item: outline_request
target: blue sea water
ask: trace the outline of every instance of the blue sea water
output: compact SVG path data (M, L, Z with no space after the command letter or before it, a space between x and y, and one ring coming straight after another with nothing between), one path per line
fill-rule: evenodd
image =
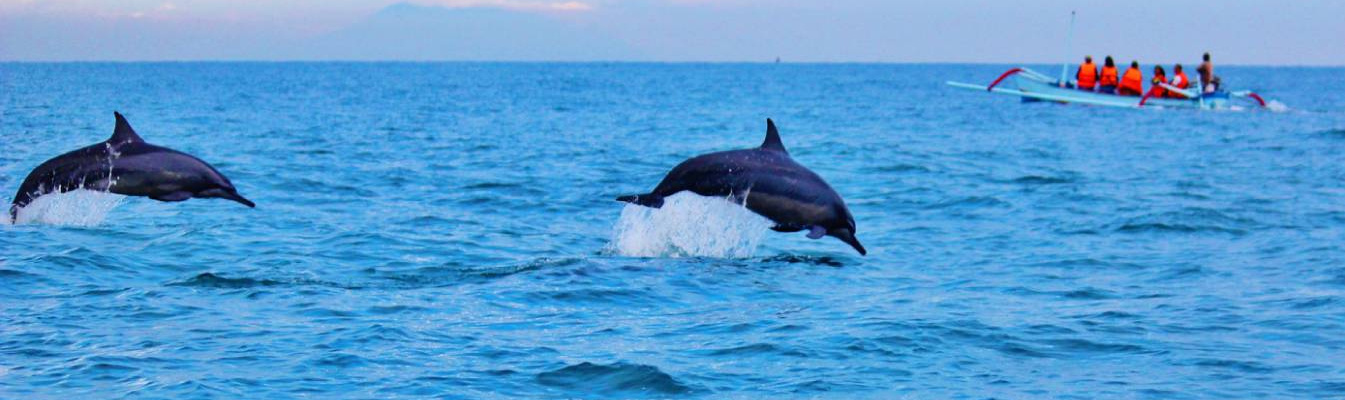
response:
M0 64L0 191L10 196L29 171L47 158L109 137L116 109L150 142L195 154L225 173L258 208L209 199L172 203L82 192L50 198L47 216L0 229L0 397L6 398L1128 398L1345 398L1345 83L1342 68L1219 67L1225 82L1277 101L1279 111L1128 110L1036 103L944 87L943 80L987 82L1009 66L947 65L339 63ZM696 154L759 145L767 116L774 118L793 157L825 178L848 201L869 254L865 258L834 239L768 232L760 219L720 200L684 196L662 211L639 209L612 200L616 195L646 192L675 164Z

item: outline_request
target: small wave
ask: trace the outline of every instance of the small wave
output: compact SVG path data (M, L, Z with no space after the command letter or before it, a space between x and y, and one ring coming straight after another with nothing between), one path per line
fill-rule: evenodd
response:
M1255 361L1247 361L1224 359L1198 359L1186 364L1204 368L1229 369L1245 373L1254 373L1263 374L1275 371L1275 368L1266 365Z
M853 392L872 391L880 388L878 387L848 382L839 382L834 380L816 379L809 379L805 381L780 385L779 389L798 394L805 393L831 393L834 397L835 393ZM887 371L889 377L907 376L910 374L904 374L905 371ZM866 398L863 396L853 396L860 398Z
M1345 139L1345 128L1340 128L1336 129L1330 129L1322 131L1317 132L1317 135L1333 138Z
M1180 211L1138 216L1127 219L1117 224L1114 231L1125 233L1163 232L1186 233L1201 233L1208 232L1241 235L1248 233L1246 227L1253 222L1245 219L1232 217L1218 211L1200 208L1188 208Z
M480 190L503 189L512 189L525 187L524 183L508 182L499 182L492 181L488 182L481 182L467 185L462 188L465 190Z
M286 282L267 279L239 278L231 278L223 277L207 272L186 280L167 284L170 286L179 286L235 289L286 285Z
M18 209L14 224L26 224L30 223L52 225L90 227L100 225L106 218L108 214L122 203L126 196L99 191L80 189L62 193L53 193L40 196L34 199L26 206Z
M1237 235L1246 234L1244 230L1221 227L1217 226L1161 223L1128 223L1122 225L1115 230L1118 232L1128 233L1147 232L1168 232L1187 233L1210 232L1217 232L1228 233Z
M805 353L795 350L782 348L779 346L767 343L756 343L746 345L728 348L715 349L702 351L702 354L714 357L726 357L735 358L755 356L760 355L779 356L802 357L807 357Z
M1119 269L1137 270L1147 268L1141 264L1122 262L1111 262L1093 258L1075 258L1038 262L1026 265L1030 267L1051 268L1065 269L1068 270L1073 269L1096 270Z
M26 272L16 270L6 269L0 268L0 278L11 279L17 279L29 277L37 277L40 275L33 274Z
M653 306L664 303L650 296L647 291L616 289L577 289L575 290L566 290L544 291L529 293L528 297L536 300L538 304L587 303L600 303L626 305L639 304L647 304Z
M1272 304L1285 305L1292 309L1304 310L1305 309L1314 309L1332 306L1341 302L1336 296L1319 296L1299 299L1290 299L1272 302Z
M1275 100L1269 100L1265 105L1265 109L1274 112L1287 112L1291 110L1287 105L1279 101Z
M1146 352L1145 348L1136 345L1112 343L1103 343L1080 339L1058 339L1043 341L1055 349L1075 354L1137 354Z
M896 164L892 165L885 165L872 168L875 172L898 173L922 173L931 172L930 168L924 166L911 164Z
M1120 311L1105 311L1105 312L1083 315L1075 317L1076 318L1086 320L1094 319L1105 320L1137 320L1141 318L1141 315Z
M693 392L692 388L681 383L671 376L655 367L646 365L621 363L602 365L584 362L552 371L544 372L537 375L538 382L548 386L570 389L588 393L599 393L611 395L622 395L636 393L657 394L683 394Z
M1024 296L1055 296L1061 298L1073 300L1103 300L1116 298L1115 293L1106 290L1091 287L1066 291L1047 291L1037 290L1025 287L1014 287L1005 289L1003 293Z
M742 206L721 198L706 197L687 192L682 192L666 198L663 207L658 209L629 204L625 206L615 226L607 251L624 256L639 257L700 257L739 258L750 257L762 241L772 223Z
M1012 180L1011 183L1033 186L1040 185L1065 184L1073 183L1074 179L1063 177L1030 175L1024 176Z
M557 268L569 266L581 263L583 258L540 258L525 263L494 266L470 267L464 267L452 264L443 266L428 267L402 272L381 272L375 271L374 274L380 278L398 282L394 286L402 286L415 288L422 287L433 287L454 285L470 283L482 283L517 274L548 268Z
M839 260L835 258L826 256L806 256L798 255L784 254L761 259L764 263L797 263L824 266L837 267L841 267L845 265Z
M967 208L974 209L988 208L1009 207L1010 203L1006 202L995 197L987 196L970 196L966 197L946 200L926 206L927 209Z
M237 278L224 277L207 272L185 280L166 284L166 286L201 287L205 288L238 289L255 288L279 286L303 286L307 285L322 286L349 289L359 289L359 287L342 286L334 283L307 279L277 280L273 279L257 279L245 277Z
M363 357L355 355L343 353L334 353L310 359L307 363L319 367L342 368L347 368L363 366L370 362Z

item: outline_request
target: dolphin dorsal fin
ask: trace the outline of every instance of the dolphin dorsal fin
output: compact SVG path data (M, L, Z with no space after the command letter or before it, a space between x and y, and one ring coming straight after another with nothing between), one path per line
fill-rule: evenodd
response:
M772 120L768 117L767 122L767 131L765 139L761 147L762 149L778 151L785 153L788 153L781 140L776 127Z
M116 124L113 135L108 141L109 142L115 144L120 144L140 142L144 142L133 129L122 115L118 112L114 112L116 119Z

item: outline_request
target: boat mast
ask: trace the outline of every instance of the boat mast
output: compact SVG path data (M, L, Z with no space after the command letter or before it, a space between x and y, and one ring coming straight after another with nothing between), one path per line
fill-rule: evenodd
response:
M1067 55L1061 69L1059 84L1063 87L1068 82L1066 81L1068 66L1071 60L1075 58L1072 52L1072 37L1074 28L1075 16L1076 12L1072 10L1068 34L1067 33L1066 47Z

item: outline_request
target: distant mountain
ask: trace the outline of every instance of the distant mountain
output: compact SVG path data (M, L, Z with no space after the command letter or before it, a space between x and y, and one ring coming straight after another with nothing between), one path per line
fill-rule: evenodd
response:
M578 24L546 13L482 7L455 8L398 3L387 7L361 21L303 44L297 51L303 58L361 60L488 60L511 61L619 60L640 59L639 54L618 40Z

